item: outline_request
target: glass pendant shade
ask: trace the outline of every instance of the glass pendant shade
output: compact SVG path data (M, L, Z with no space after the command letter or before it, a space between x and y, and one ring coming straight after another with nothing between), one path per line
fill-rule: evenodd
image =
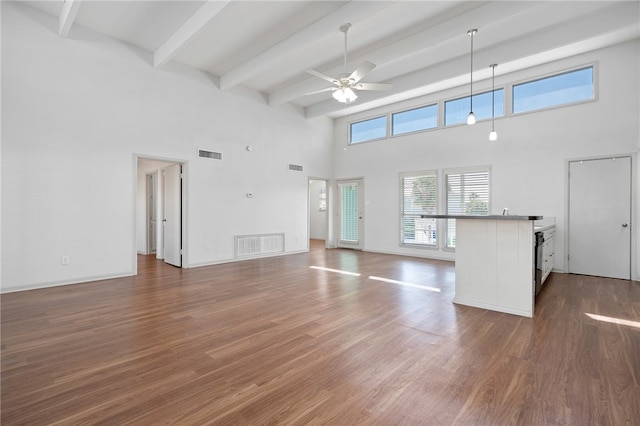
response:
M334 91L332 95L338 102L345 103L349 103L357 99L357 96L354 91L350 88L344 88L342 89L338 89Z
M473 112L470 112L467 118L467 124L470 125L475 124L476 122L476 118Z
M494 129L493 131L491 131L489 135L489 139L490 141L494 141L497 140L497 133Z

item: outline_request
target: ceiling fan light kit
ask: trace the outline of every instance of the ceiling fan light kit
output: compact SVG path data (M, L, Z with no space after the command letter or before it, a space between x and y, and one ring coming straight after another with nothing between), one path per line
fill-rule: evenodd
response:
M390 90L394 84L386 83L360 83L361 80L372 70L377 66L369 61L363 62L357 69L350 74L347 71L347 33L352 27L351 23L346 23L340 26L340 31L344 33L344 60L343 73L334 78L314 70L307 70L307 73L332 83L336 86L308 93L309 95L328 91L333 91L332 95L334 99L341 103L349 104L357 99L357 90L364 90L379 91Z
M335 99L339 102L344 103L349 103L354 101L358 98L356 94L351 88L347 87L345 88L341 88L334 91L332 95L334 99Z

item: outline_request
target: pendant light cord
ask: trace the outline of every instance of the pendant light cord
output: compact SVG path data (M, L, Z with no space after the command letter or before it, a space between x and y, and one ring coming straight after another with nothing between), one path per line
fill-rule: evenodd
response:
M476 118L473 112L473 46L474 36L478 29L470 29L467 33L471 38L470 66L470 110L466 121L468 125L472 125L476 123Z
M492 68L492 122L491 131L489 135L489 141L493 141L497 140L497 134L495 131L495 69L498 65L494 63L489 66Z
M475 30L471 30L471 47L470 74L470 112L473 112L473 76L472 78L473 72L473 46L474 34Z
M494 131L495 111L495 68L498 64L493 64L491 65L492 71L492 131Z

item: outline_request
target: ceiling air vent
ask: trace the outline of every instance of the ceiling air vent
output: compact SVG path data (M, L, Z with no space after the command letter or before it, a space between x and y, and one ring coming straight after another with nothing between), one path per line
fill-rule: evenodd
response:
M215 152L202 150L199 150L198 155L199 157L206 158L221 160L222 158L222 153Z
M289 170L298 171L303 171L303 166L299 165L291 164L288 165L289 169Z

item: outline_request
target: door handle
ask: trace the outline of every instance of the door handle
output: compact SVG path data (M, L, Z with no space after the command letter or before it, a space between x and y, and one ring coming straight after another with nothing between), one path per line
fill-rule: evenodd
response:
M628 224L627 223L623 223L622 226L624 228L628 227Z

